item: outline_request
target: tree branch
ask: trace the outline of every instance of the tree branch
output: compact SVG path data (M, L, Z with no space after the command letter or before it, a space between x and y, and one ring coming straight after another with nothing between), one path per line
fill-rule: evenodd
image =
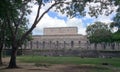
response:
M12 35L12 37L11 35L12 39L15 37L14 31L12 27L11 28L12 25L10 20L10 18L11 20L10 15L8 11L6 14L6 19L8 23L9 28Z
M37 15L34 21L34 23L37 21L39 16L42 3L42 0L41 1L38 8Z
M39 16L40 12L39 14L41 7L40 5L38 8L37 15L35 20L31 27L28 31L23 34L20 40L21 41L25 39L28 34L32 32L32 31L36 26L38 23L39 21L40 23L40 21L46 13L56 5L60 4L61 3L66 3L64 4L73 3L71 2L63 2L61 1L57 2L57 1L49 7L39 18ZM79 2L78 0L77 2Z
M56 5L58 4L56 3L52 5L50 5L52 6L48 8L40 17L36 22L37 25L38 23L43 17L46 13Z
M16 33L14 33L16 36L18 25L18 24L15 19L14 20L13 14L11 15L12 19L13 22L15 27L15 31L14 32Z
M23 18L25 14L25 8L24 10L25 6L26 5L27 5L29 1L30 0L26 0L25 4L24 2L21 8L22 14L20 18L18 20L18 25L21 24Z
M23 41L29 33L31 33L34 28L35 28L38 23L39 21L40 23L40 21L45 14L56 5L60 3L55 3L51 5L39 18L38 17L36 21L34 21L34 22L30 29L24 34L23 35L20 40L21 41ZM39 13L40 8L37 9L39 9L38 11ZM38 12L37 14L39 15Z
M17 22L18 20L17 24L15 21L16 21L13 17L13 21L15 24L15 34L17 37L18 28L20 24L21 24L25 14L25 9L24 11L25 5L28 5L26 4L30 1L28 0L27 0L21 5L21 9L20 9L22 13L23 14L19 17L21 18L18 18Z

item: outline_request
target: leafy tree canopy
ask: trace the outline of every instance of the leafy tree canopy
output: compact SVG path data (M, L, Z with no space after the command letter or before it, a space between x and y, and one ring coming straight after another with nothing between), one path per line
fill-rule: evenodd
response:
M89 26L88 26L86 31L88 36L89 41L92 43L97 43L106 42L110 42L113 40L111 38L112 34L108 26L109 25L104 24L106 23L99 22L95 22L95 23Z
M112 38L114 41L115 42L120 42L120 0L116 0L116 3L119 4L118 7L116 16L113 18L113 21L110 25L111 29L114 29L115 26L117 29L117 31L113 33Z

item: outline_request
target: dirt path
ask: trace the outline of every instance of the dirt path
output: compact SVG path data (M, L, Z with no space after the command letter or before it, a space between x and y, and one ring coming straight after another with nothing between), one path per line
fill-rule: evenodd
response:
M76 66L70 65L55 65L48 67L36 67L31 64L32 65L28 64L30 65L26 64L21 66L25 68L11 69L6 69L2 68L1 67L0 72L89 72L90 70L90 68L84 69L86 68L80 68Z
M43 64L41 65L33 63L22 63L18 61L17 62L17 63L20 68L14 69L4 69L7 67L9 60L9 58L3 58L4 64L4 66L0 66L0 72L92 72L91 69L95 68L92 66L86 65L82 66L78 65L69 65L57 64L51 65ZM116 70L114 71L111 72L120 72Z

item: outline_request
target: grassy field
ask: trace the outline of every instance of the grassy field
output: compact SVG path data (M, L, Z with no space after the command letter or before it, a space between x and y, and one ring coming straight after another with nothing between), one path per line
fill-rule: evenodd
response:
M0 68L0 72L120 72L120 58L89 58L73 57L54 57L50 56L52 57L48 56L18 56L17 59L17 63L19 67L20 65L20 68L16 69L9 69L3 68L6 66L1 66ZM4 58L3 57L3 61L5 61L5 63L8 63L10 58L8 57ZM108 63L107 64L109 65L102 65L104 64Z
M16 58L22 62L35 63L41 63L56 64L74 64L78 65L87 64L99 66L104 64L105 63L106 63L110 66L116 67L120 67L120 58L87 58L73 57L55 57L45 56L47 57L43 56L19 56Z

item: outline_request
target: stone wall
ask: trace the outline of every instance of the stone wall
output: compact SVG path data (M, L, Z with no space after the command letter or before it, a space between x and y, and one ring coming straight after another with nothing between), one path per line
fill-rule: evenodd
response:
M52 49L56 50L63 49L73 49L88 50L109 50L107 51L112 50L118 50L119 52L120 48L120 43L101 43L96 45L96 46L95 48L95 44L90 44L86 37L81 35L51 35L53 36L49 35L44 35L42 36L34 36L32 41L28 42L27 44L23 46L23 48L28 49L33 49L31 50L37 49L41 50Z
M65 49L75 48L73 49L78 48L85 49L86 47L86 45L85 45L87 42L87 40L84 36L80 35L44 35L42 36L34 36L32 41L28 42L26 46L24 47L27 49L60 49L67 48Z
M66 50L23 50L22 54L23 53L25 55L35 55L48 56L78 56L83 58L84 57L94 57L107 58L116 57L120 57L120 51L104 51L90 50L75 50L67 49L69 50L64 49Z
M44 35L73 35L78 34L78 32L77 29L78 31L77 27L56 27L52 28L48 27L50 28L44 28Z
M44 31L44 35L35 35L33 36L33 40L29 42L22 46L23 52L25 54L41 55L50 56L48 55L53 56L62 56L60 55L67 56L82 56L95 57L102 56L106 55L105 56L109 55L114 56L118 54L119 57L120 53L120 43L103 43L105 42L95 45L97 44L90 44L86 36L78 34L77 31L77 27L60 27L56 28L45 28ZM109 53L101 52L102 51L119 51L116 53L111 53L107 52Z

